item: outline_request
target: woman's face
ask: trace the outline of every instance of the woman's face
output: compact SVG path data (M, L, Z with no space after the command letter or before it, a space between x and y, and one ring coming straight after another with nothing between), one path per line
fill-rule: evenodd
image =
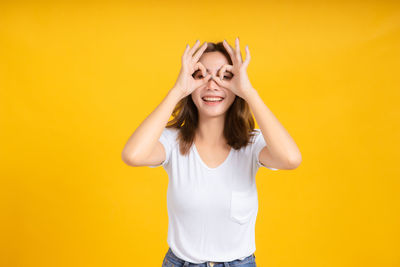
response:
M207 117L213 117L217 116L224 115L234 101L236 96L233 92L228 89L221 87L214 81L213 77L211 77L206 84L200 87L193 91L191 95L192 99L198 110L199 114L204 115ZM220 74L219 69L225 64L229 64L229 63L225 56L219 51L209 52L203 54L199 60L204 66L208 73L214 76L219 76ZM223 97L223 100L219 102L206 102L203 98L207 96ZM228 82L234 75L228 71L223 74L223 79ZM199 79L203 78L202 74L203 73L199 70L194 73L194 79Z

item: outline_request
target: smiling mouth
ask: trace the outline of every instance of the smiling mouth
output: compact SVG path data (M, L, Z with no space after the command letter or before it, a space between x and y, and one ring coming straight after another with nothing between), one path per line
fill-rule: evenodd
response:
M215 98L209 98L205 97L207 98L202 98L203 102L208 106L215 106L219 104L224 101L224 98L219 98L221 97Z
M206 97L201 99L205 102L213 103L211 102L221 102L225 99L224 98L218 97Z

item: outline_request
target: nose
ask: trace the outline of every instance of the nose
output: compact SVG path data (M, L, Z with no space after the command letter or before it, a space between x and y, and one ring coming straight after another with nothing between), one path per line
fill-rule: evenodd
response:
M207 89L219 89L219 87L217 83L215 82L214 77L213 75L207 82Z

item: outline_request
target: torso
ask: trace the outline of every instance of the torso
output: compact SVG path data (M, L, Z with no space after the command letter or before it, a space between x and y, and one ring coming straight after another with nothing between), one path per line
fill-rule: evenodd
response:
M165 129L163 133L163 141L166 146L169 158L163 166L168 174L167 203L169 222L167 241L176 256L189 262L198 263L203 263L207 261L222 262L246 257L255 252L255 226L258 208L258 198L255 177L258 167L255 161L254 152L254 143L237 150L230 148L223 140L219 140L218 144L212 145L206 140L195 139L195 143L191 145L191 152L183 156L180 152L180 144L176 138L179 132L173 129Z

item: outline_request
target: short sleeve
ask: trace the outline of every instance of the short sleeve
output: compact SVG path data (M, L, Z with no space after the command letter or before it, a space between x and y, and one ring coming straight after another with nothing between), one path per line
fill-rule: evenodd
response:
M276 168L274 168L263 165L259 160L259 155L262 149L267 145L260 129L253 129L257 132L255 137L252 150L253 158L257 167L265 167L272 170L279 170Z
M164 129L159 139L159 140L162 144L164 147L166 155L166 159L161 163L157 165L149 166L147 167L153 168L167 165L171 156L172 146L173 142L172 138L173 136L172 129L168 128L164 128Z

